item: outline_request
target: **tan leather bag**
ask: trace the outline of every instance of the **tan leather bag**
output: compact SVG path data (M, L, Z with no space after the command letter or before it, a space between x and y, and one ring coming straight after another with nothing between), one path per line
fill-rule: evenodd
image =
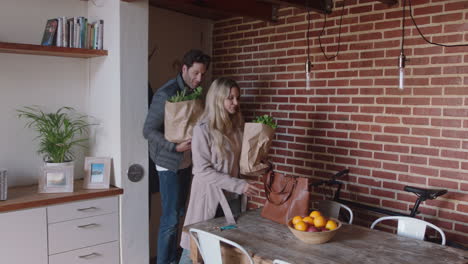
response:
M289 176L279 173L275 173L272 170L263 175L264 186L266 197L266 201L261 213L261 216L281 224L286 224L292 218L297 215L302 216L307 216L309 209L309 203L310 195L308 189L308 178L302 178Z

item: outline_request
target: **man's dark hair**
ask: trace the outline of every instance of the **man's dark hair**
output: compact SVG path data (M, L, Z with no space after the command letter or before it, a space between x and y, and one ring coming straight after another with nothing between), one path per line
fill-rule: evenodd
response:
M183 58L183 65L185 65L189 68L195 63L200 63L204 64L207 70L208 70L211 60L211 57L205 54L200 50L194 49L192 49L185 54Z

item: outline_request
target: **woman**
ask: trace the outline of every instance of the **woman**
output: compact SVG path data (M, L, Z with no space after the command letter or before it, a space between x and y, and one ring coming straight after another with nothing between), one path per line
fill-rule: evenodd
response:
M239 206L234 206L239 199L239 194L245 194L249 196L256 194L259 190L245 180L239 178L239 164L242 142L243 120L239 107L240 89L235 81L227 78L219 78L213 82L207 94L205 110L200 122L194 127L192 141L193 178L189 204L184 226L214 218L219 205L229 223L234 220L230 205L240 210ZM181 245L184 250L179 264L192 263L189 259L190 236L184 231L181 241Z

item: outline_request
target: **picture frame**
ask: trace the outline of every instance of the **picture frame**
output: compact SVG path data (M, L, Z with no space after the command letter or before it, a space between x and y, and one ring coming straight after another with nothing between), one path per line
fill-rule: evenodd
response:
M38 189L39 193L54 193L73 192L74 186L74 181L73 176L74 166L65 164L61 165L50 166L44 165L42 168L42 172L39 178L39 182Z
M109 157L85 157L85 162L84 169L85 173L83 187L85 189L108 189L110 185L110 179L111 163L112 159Z

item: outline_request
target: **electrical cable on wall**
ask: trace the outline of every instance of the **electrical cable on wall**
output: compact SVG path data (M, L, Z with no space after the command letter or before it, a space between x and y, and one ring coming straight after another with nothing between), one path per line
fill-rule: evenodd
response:
M325 51L322 45L321 38L321 37L325 31L326 24L327 20L327 16L325 13L324 17L324 20L322 30L320 34L319 35L318 39L321 50L325 58L328 60L335 59L333 58L337 57L340 51L341 37L342 21L344 13L345 1L346 0L343 0L342 5L342 9L340 19L339 31L338 36L338 44L337 51L335 55L329 57L325 52Z
M446 44L442 44L429 41L423 34L416 23L412 13L412 7L411 0L408 0L409 6L409 14L412 20L412 21L416 28L418 32L424 40L430 44L445 47L459 47L468 46L468 44L456 44L452 45ZM403 5L403 9L404 9L406 4L406 0L405 0ZM403 23L403 29L404 27L404 21Z
M310 33L310 15L309 0L306 1L307 18L308 24L306 36L307 48L307 58L305 66L306 78L306 90L310 90L310 74L312 66L310 59L310 47L309 43Z
M402 34L401 43L400 54L398 58L399 76L399 89L402 90L404 89L404 70L406 61L406 57L404 54L404 48L405 28L405 20L406 8L405 10L406 4L406 0L403 1L402 18Z

